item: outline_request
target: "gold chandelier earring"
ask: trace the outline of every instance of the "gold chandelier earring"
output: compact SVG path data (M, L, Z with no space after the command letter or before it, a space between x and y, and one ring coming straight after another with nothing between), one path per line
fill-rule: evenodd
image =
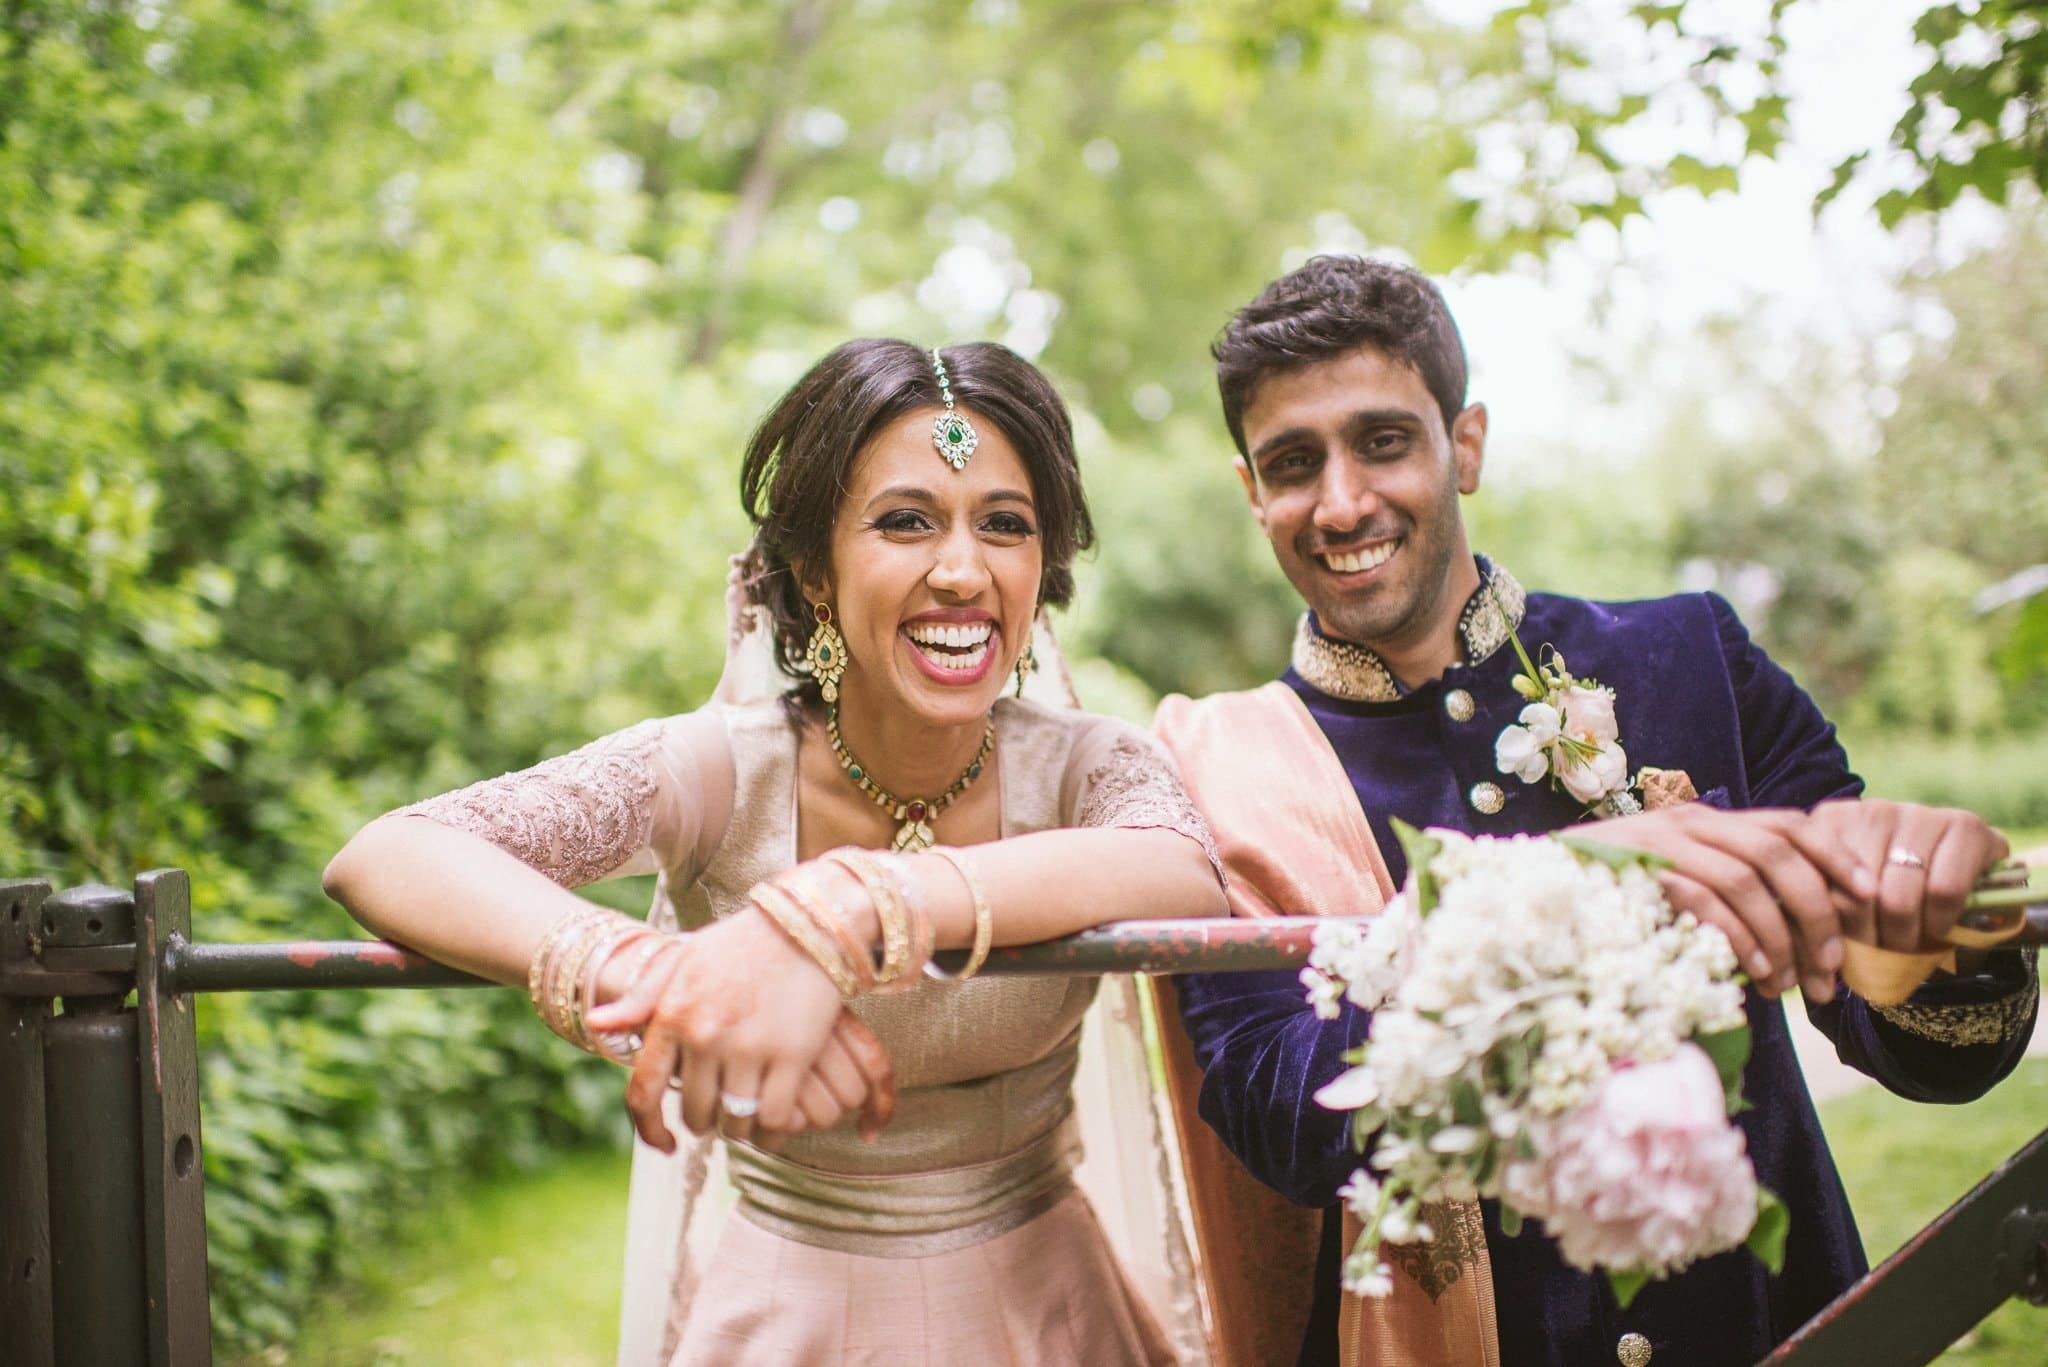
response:
M1024 692L1027 677L1036 671L1038 667L1033 646L1028 642L1025 651L1020 655L1015 669L1016 685L1016 696L1021 698Z
M830 606L822 601L813 605L813 613L816 625L807 645L803 669L818 681L823 699L828 704L836 703L839 695L839 684L846 670L847 656L845 640L833 621L833 614Z

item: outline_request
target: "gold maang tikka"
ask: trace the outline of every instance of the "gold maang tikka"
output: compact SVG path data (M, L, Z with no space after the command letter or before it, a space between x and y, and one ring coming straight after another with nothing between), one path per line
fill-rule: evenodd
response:
M957 472L964 468L978 444L978 435L969 420L956 410L944 361L938 348L932 348L931 356L945 411L934 422L932 439L935 447L944 460Z

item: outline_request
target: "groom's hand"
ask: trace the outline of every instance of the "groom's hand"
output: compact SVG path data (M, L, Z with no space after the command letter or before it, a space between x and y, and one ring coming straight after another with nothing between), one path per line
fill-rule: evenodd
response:
M1671 905L1723 931L1758 990L1773 997L1799 984L1810 1000L1830 1001L1841 962L1845 918L1856 905L1868 904L1879 888L1874 868L1834 822L1818 822L1797 810L1759 809L1731 812L1694 802L1582 827L1591 838L1656 854L1671 862L1658 876Z
M1868 799L1846 799L1820 804L1807 820L1855 852L1860 863L1877 873L1876 895L1862 899L1844 912L1845 931L1851 938L1908 953L1943 941L1963 910L1966 899L1979 877L2009 854L2009 844L1999 832L1969 811Z

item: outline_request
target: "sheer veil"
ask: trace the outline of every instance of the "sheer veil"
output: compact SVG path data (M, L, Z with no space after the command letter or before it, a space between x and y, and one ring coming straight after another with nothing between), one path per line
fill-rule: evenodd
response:
M1152 1080L1145 1015L1134 978L1106 976L1084 1021L1075 1095L1086 1156L1075 1174L1137 1289L1150 1304L1184 1365L1206 1367L1210 1360L1206 1310L1191 1250L1191 1223L1169 1107ZM671 1157L635 1139L629 1200L618 1360L620 1367L647 1367L665 1362L732 1199L721 1145L711 1139L693 1139L682 1128L670 1093L670 1126L682 1141ZM726 663L712 701L737 706L776 696L783 688L769 615L750 593L759 563L751 550L731 557L727 588L728 629ZM1072 681L1050 623L1042 612L1034 623L1033 650L1039 666L1025 685L1024 697L1050 707L1079 708ZM651 919L662 922L672 917L665 893L658 893Z

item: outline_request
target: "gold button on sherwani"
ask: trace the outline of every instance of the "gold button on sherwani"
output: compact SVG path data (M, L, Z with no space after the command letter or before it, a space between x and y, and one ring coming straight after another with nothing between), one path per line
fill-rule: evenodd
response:
M1618 1340L1616 1352L1617 1360L1624 1367L1648 1367L1652 1360L1653 1350L1650 1341L1639 1333L1629 1332Z
M1444 695L1444 705L1446 713L1452 721L1461 723L1471 720L1475 713L1475 705L1472 695L1464 689L1451 689Z
M1483 781L1472 786L1468 795L1470 805L1477 811L1483 814L1490 815L1499 813L1504 808L1504 792L1500 786L1489 781Z

